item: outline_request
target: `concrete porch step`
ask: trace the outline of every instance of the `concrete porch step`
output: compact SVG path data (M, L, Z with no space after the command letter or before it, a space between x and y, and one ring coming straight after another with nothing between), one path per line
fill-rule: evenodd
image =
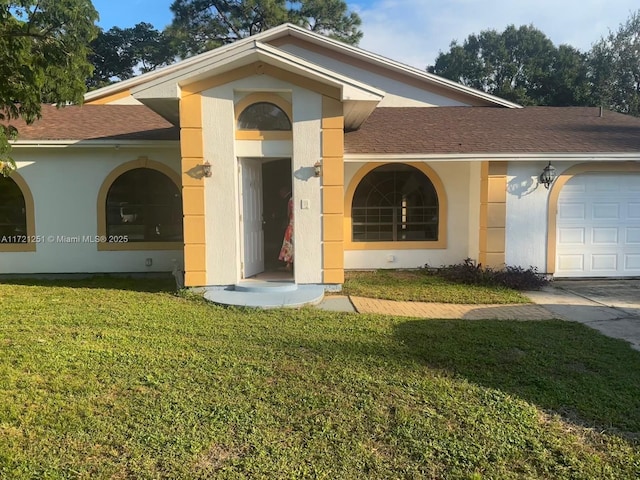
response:
M207 289L204 295L204 299L220 305L260 308L296 308L308 305L316 305L324 299L324 287L316 285L298 285L292 282L276 282L252 280L248 280L226 288L215 288Z

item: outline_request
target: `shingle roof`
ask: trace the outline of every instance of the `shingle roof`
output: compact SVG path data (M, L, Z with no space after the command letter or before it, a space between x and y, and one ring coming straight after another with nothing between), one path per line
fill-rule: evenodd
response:
M358 131L350 132L345 135L345 152L355 154L421 154L474 153L557 153L606 152L640 152L640 118L607 111L600 117L598 107L528 107L520 109L512 109L492 107L438 107L418 108L377 108Z
M31 125L26 125L21 119L9 122L19 130L18 140L179 140L179 129L153 111L142 105L98 105L68 106L61 109L51 105L42 105L42 118Z
M377 108L359 130L345 134L345 153L357 154L537 153L628 152L640 152L640 118L606 111L601 118L597 107L529 107L518 109L495 107L419 107L397 108ZM179 129L143 105L94 105L72 106L59 109L50 105L43 105L42 118L30 126L19 120L10 122L19 129L19 140L179 140Z

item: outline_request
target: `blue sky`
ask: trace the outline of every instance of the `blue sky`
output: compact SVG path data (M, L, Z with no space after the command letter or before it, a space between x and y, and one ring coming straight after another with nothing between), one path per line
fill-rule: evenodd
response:
M439 51L447 51L450 43L454 38L461 42L469 35L490 28L501 30L510 24L521 25L532 24L546 34L556 45L566 43L586 52L602 36L624 23L632 12L640 8L638 0L399 0L348 0L349 7L362 16L364 37L360 44L362 48L422 69L435 61ZM113 26L127 27L143 21L150 23L160 29L171 22L172 17L169 7L173 0L92 0L100 15L100 26L107 29Z

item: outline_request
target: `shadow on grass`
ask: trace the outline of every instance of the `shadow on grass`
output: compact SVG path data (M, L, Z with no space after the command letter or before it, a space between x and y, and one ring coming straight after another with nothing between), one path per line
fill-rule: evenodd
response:
M122 276L99 275L97 276L88 276L81 278L77 276L69 278L53 276L45 278L26 277L16 278L0 278L0 285L16 285L50 287L94 289L121 290L153 293L160 292L176 292L176 284L174 278L167 274L156 277Z
M554 411L573 423L592 425L636 437L640 432L640 355L625 342L611 339L577 323L554 321L514 322L504 321L450 321L416 320L398 324L395 328L395 337L408 348L410 355L430 367L445 370L474 383L515 395L544 409Z

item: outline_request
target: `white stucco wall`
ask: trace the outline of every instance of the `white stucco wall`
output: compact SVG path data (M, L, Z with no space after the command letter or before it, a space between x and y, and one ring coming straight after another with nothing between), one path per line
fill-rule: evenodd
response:
M471 195L475 196L477 189L469 187L472 175L479 175L479 169L475 168L468 162L429 162L428 164L438 174L445 188L448 204L448 221L447 246L443 249L412 249L376 250L351 250L345 251L345 269L354 269L415 268L428 264L432 266L438 266L460 262L469 255L469 241L476 236L469 231L477 224L477 220L470 218L470 209ZM355 173L365 164L357 162L350 162L345 164L345 185L350 185Z
M237 283L240 273L238 188L238 171L234 141L234 129L233 90L228 84L204 92L202 98L204 158L212 164L213 176L205 179L205 193L207 282L210 285L224 285Z
M548 160L538 161L510 162L508 167L507 192L505 261L507 265L527 268L533 266L543 273L546 269L548 214L548 204L549 190L538 184L539 175L547 164ZM554 161L553 164L558 175L571 166L583 162L568 161L564 162Z
M83 242L66 244L61 237L97 236L97 199L99 190L104 180L116 167L143 156L171 167L179 174L179 149L177 145L170 148L70 148L50 147L32 148L14 147L12 154L17 163L19 173L29 186L34 199L36 228L35 235L44 237L44 241L37 244L36 252L0 252L0 274L146 272L172 271L174 259L181 269L183 262L183 250L163 251L98 251L96 243ZM153 261L151 266L146 266L145 261L149 258Z
M321 54L317 52L307 50L298 45L286 44L279 47L283 50L323 67L385 91L385 96L379 106L384 107L439 106L464 106L469 105L459 101L391 78Z
M313 165L321 156L321 134L322 100L321 95L265 75L254 75L203 92L203 130L205 159L212 163L214 175L205 182L205 201L207 256L207 282L211 285L224 285L236 283L241 279L241 229L239 213L239 196L238 157L280 157L288 153L292 159L292 166L295 227L294 231L295 247L295 279L297 283L318 283L322 282L321 209L320 179L313 177ZM234 100L249 92L270 92L286 92L291 95L293 114L293 142L274 141L266 142L235 141Z

